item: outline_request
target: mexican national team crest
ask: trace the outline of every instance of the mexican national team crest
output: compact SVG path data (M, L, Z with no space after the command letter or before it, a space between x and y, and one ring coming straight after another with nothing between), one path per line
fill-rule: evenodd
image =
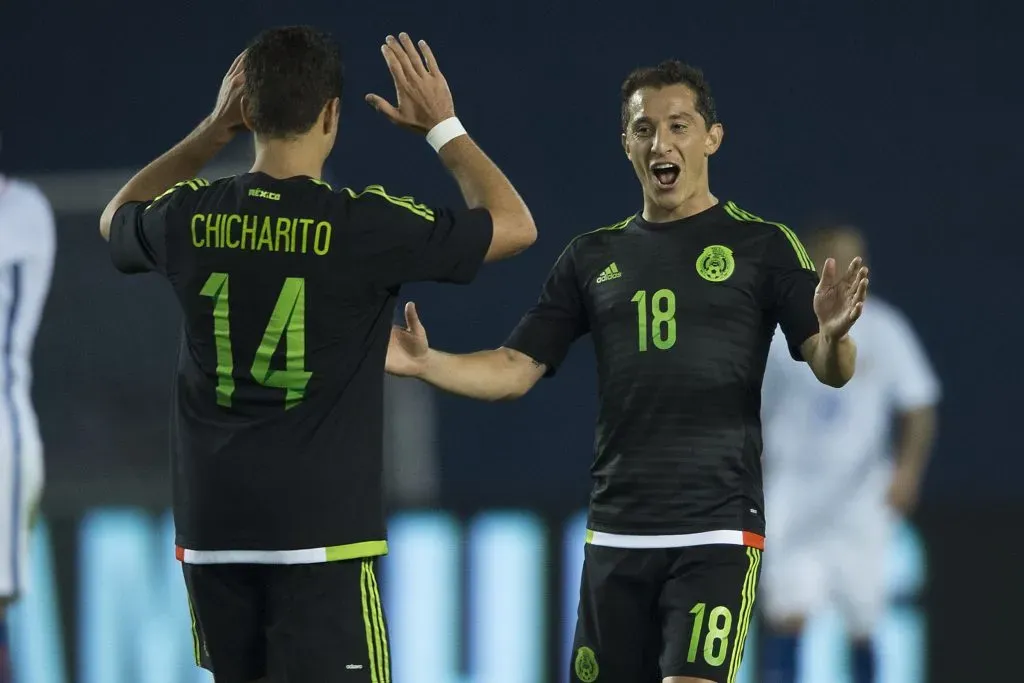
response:
M593 683L597 680L599 673L599 668L594 651L590 648L585 646L578 649L574 662L574 670L577 678L583 683Z
M696 262L696 269L699 275L704 279L711 282L721 282L727 279L732 275L735 265L732 249L721 245L710 245L703 250Z

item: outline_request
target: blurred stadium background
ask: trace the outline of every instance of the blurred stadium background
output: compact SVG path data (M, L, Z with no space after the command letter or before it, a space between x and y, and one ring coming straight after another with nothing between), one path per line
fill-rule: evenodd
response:
M728 135L712 166L712 191L798 229L819 212L836 212L862 226L871 244L874 289L908 313L945 384L939 440L921 507L895 538L889 570L893 606L880 631L883 683L1020 680L1014 655L1023 600L1016 530L1024 511L1024 453L1017 428L1023 319L1018 297L1024 240L1014 213L998 201L1016 194L1019 142L1001 134L1020 120L1022 94L1008 48L1023 12L1007 3L933 2L812 4L771 2L685 3L618 6L584 2L446 3L227 2L169 6L118 0L97 4L39 0L0 6L0 169L38 182L58 216L59 250L52 292L37 344L35 393L46 444L48 484L35 548L34 590L15 612L14 647L20 683L181 683L208 679L191 667L187 607L169 539L166 416L179 322L170 291L154 278L125 280L114 272L95 227L100 209L128 175L181 137L211 106L223 71L252 34L271 24L309 22L332 30L343 44L347 73L341 136L329 170L331 182L361 187L374 182L430 203L457 202L458 192L423 142L388 125L360 101L366 91L393 92L377 47L386 33L405 30L430 40L450 81L461 120L520 188L538 220L541 241L522 257L487 268L473 287L410 287L437 347L460 350L498 345L535 297L549 266L572 235L620 220L639 206L639 192L618 143L618 85L630 68L675 56L702 66L711 80ZM515 404L477 405L401 381L389 384L389 480L393 523L384 583L391 624L395 681L533 683L563 681L575 606L595 404L591 350L581 343L557 378ZM815 620L804 683L843 683L841 629L831 614ZM244 144L227 151L209 177L244 171L251 153ZM757 683L752 642L743 674L745 683Z

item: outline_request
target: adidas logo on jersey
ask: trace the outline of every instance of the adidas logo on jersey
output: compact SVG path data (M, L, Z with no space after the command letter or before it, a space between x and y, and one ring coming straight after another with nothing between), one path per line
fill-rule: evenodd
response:
M598 284L621 277L622 274L617 267L616 263L612 262L609 266L604 269L599 275L596 280Z

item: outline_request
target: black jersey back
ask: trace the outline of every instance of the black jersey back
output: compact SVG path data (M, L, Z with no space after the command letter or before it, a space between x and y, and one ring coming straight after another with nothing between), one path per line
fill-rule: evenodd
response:
M305 562L373 555L386 552L382 496L383 369L396 295L402 282L421 280L468 282L474 277L492 238L489 212L433 209L373 186L358 194L348 189L336 192L322 182L303 177L280 180L256 172L210 183L199 179L180 184L150 203L129 203L117 210L110 233L114 264L124 272L158 271L171 282L185 317L171 416L174 505L177 542L185 561Z
M817 277L803 247L787 227L762 221L731 204L719 204L689 219L654 225L637 216L614 226L580 236L570 243L551 271L539 301L514 330L506 345L546 364L552 375L576 338L591 332L597 356L600 398L590 513L591 530L622 534L682 534L718 530L763 532L760 405L761 387L770 341L777 324L784 330L795 358L800 358L798 346L818 330L812 302Z

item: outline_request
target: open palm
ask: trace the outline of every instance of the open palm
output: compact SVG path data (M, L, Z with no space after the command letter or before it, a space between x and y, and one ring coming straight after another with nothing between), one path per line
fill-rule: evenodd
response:
M820 332L830 338L839 339L845 336L862 313L868 287L868 268L864 267L861 257L856 257L851 263L842 276L838 275L835 260L829 257L823 266L821 278L816 288L813 306L818 319Z
M400 376L416 376L421 373L426 363L429 345L425 329L420 321L414 302L408 302L405 307L406 327L396 325L392 326L386 359L385 370L390 374Z

